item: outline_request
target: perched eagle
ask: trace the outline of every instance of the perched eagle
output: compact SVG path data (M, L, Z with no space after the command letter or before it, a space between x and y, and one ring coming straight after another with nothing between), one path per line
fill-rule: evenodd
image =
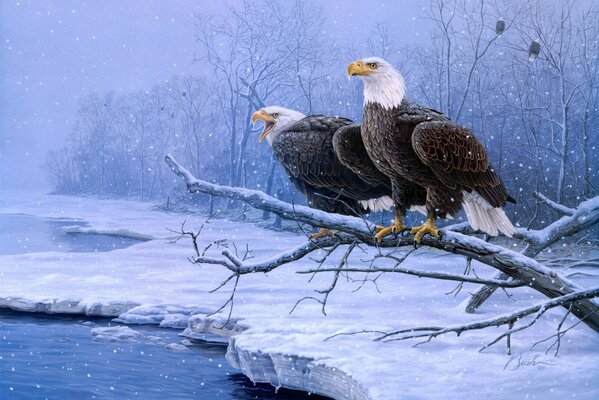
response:
M426 190L427 219L424 224L410 229L418 244L426 233L440 237L435 225L437 217L446 218L448 214L455 215L463 206L471 227L495 236L500 232L510 237L516 231L502 209L507 201L515 202L507 193L503 182L490 163L486 150L471 131L453 122L439 112L421 107L404 100L405 88L403 77L392 65L380 58L368 58L349 64L347 73L349 77L356 75L362 78L364 85L364 107L361 134L366 151L378 169L391 179L395 212L394 224L376 234L377 241L389 233L404 230L402 219L406 211L412 204L406 201L406 196L416 184ZM409 187L402 186L405 181L411 182Z
M252 122L264 121L264 129L258 140L267 139L279 161L283 166L292 182L299 191L306 196L309 206L324 211L348 215L361 215L370 210L375 211L391 208L393 202L391 198L391 185L389 179L374 166L367 154L361 139L360 126L345 118L319 115L306 116L299 112L276 106L269 106L255 112L252 117ZM360 167L353 171L343 165L338 155L360 161ZM321 229L313 238L333 234L329 230Z
M496 29L496 34L497 36L501 36L504 33L506 26L504 19L500 17L497 21L496 24L495 31Z
M541 49L541 45L540 44L539 39L534 39L531 43L529 47L529 61L533 61L537 58L539 54Z

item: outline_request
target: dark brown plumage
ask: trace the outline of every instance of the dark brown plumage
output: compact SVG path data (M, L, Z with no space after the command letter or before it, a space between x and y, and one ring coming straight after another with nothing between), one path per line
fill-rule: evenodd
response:
M501 36L504 32L506 28L506 26L505 21L501 18L500 17L496 23L495 31L497 36Z
M383 181L385 185L391 187L392 198L395 205L401 204L401 207L404 213L409 209L415 206L424 206L426 199L426 191L423 187L413 183L397 175L393 181L396 186L392 187L392 182L387 175L381 172L380 166L377 168L369 156L363 141L361 131L361 125L349 125L339 129L336 133L333 140L334 148L339 158L340 162L367 181L375 183Z
M450 120L440 112L410 103L405 98L405 83L400 73L383 59L373 57L351 63L348 67L348 76L359 75L364 83L364 110L361 134L367 153L377 168L392 181L395 217L392 225L379 231L376 236L378 240L390 233L404 229L402 220L410 204L400 192L413 192L414 184L426 190L426 207L427 219L424 224L410 229L418 244L427 233L439 238L439 232L435 225L437 217L444 218L457 213L463 207L471 226L494 236L501 232L508 236L514 235L515 229L501 207L513 199L508 195L504 185L490 163L485 149L472 132ZM406 187L405 180L411 185Z
M537 58L540 53L541 49L541 46L538 40L533 40L530 45L529 48L529 61L533 61Z
M500 207L513 200L507 193L501 180L490 163L484 147L469 130L454 123L437 111L427 109L403 100L400 106L388 110L375 103L369 103L365 106L362 127L362 137L368 153L380 170L389 177L400 193L409 193L415 190L425 190L428 216L433 219L437 217L444 218L459 212L465 200L464 193L479 193L492 207ZM403 216L411 205L398 195L394 197L396 210ZM410 182L410 186L406 187L405 180Z
M343 165L337 156L333 143L337 131L343 127L359 130L359 126L353 125L351 120L343 118L318 115L306 117L284 130L278 133L272 141L272 148L277 158L282 164L295 187L306 196L310 206L324 211L350 215L362 214L367 211L364 202L391 195L391 188L388 178L379 172L375 168L371 168L371 174L362 176ZM362 157L368 160L372 165L362 145Z

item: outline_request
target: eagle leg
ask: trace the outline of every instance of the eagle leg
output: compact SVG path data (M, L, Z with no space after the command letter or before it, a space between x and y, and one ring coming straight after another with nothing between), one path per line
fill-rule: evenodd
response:
M415 235L415 240L416 244L420 244L425 234L429 234L437 238L440 238L440 234L436 226L434 217L429 217L423 225L413 227L410 231L411 234Z
M405 227L402 221L402 215L396 215L392 224L388 227L376 226L375 230L378 232L375 236L376 241L379 242L386 236L393 233L399 233L403 231Z
M336 231L330 230L326 228L320 228L319 232L311 235L310 238L313 240L315 240L322 237L330 237L335 238L336 236Z

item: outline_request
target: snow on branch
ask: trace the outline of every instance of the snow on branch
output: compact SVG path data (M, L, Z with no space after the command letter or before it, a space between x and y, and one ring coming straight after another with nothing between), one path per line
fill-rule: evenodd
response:
M558 212L565 215L573 215L575 211L575 209L573 209L553 201L548 198L544 195L538 192L533 192L533 197L537 198L539 200Z
M316 240L311 240L292 249L279 254L274 257L258 262L246 262L241 260L228 249L222 251L223 258L218 258L199 255L192 260L195 264L214 264L221 265L225 267L235 274L240 275L259 272L266 273L278 267L302 258L307 255L317 250L339 244L350 244L356 240L348 235L338 235L334 238L328 237L323 237Z
M272 212L284 218L306 223L313 226L342 231L368 241L372 241L371 231L375 226L368 221L360 218L331 214L304 206L290 204L279 200L261 191L213 184L196 178L186 169L179 164L171 154L165 156L165 161L174 173L180 177L186 184L188 192L194 192L208 194L243 201L256 208Z
M165 160L175 174L183 179L189 192L198 192L243 201L259 209L270 211L284 218L339 231L337 238L325 238L309 242L265 261L248 263L240 260L229 251L222 251L223 258L206 257L201 253L194 262L221 265L229 269L236 276L253 272L266 272L292 261L297 260L316 250L340 244L350 244L357 241L373 246L398 248L404 246L414 246L414 239L410 236L388 237L379 244L374 240L373 225L368 221L360 218L328 213L302 206L297 206L283 202L260 191L217 185L197 179L170 155L166 155ZM477 238L442 228L442 239L424 237L422 244L479 261L536 290L550 298L556 298L584 290L573 282L528 256L485 241ZM545 243L556 241L562 236L576 232L597 222L599 218L599 196L597 198L581 203L574 214L562 218L538 233L540 239ZM586 298L577 302L571 312L593 329L599 332L599 305ZM527 233L532 247L535 242L533 233ZM522 234L527 231L519 230Z
M553 208L558 207L565 215L541 230L526 230L519 227L514 237L528 243L527 247L521 253L530 258L537 256L540 252L565 237L571 236L592 226L599 223L599 196L590 199L582 202L575 208L569 208L548 199L541 194L537 193L534 195ZM466 308L467 312L472 313L486 301L498 287L491 285L486 285L474 292L471 297ZM493 279L502 280L509 278L509 274L501 272L493 276Z
M408 328L389 332L367 331L339 333L326 339L329 340L337 336L367 333L377 333L376 341L398 341L411 339L424 338L425 340L414 344L416 346L429 342L434 338L449 333L456 333L458 336L467 331L478 330L490 327L498 327L506 324L509 328L479 350L482 351L495 344L503 338L507 338L508 353L511 353L510 336L530 327L535 324L544 313L550 309L560 306L565 306L570 310L577 301L599 297L599 287L594 287L582 291L554 298L550 300L509 313L487 319L466 324L446 327L436 326L425 326ZM562 327L565 317L558 327L558 333L554 336L560 339L563 335ZM533 315L532 319L527 322L515 327L525 317ZM581 320L585 320L584 315Z

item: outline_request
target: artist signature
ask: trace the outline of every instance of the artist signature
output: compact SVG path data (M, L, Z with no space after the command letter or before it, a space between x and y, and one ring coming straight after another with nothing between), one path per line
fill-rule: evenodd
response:
M507 362L504 367L504 370L508 370L513 371L520 369L522 367L535 367L539 370L543 370L548 366L554 365L554 364L544 360L544 359L539 353L531 357L520 353L512 356Z

